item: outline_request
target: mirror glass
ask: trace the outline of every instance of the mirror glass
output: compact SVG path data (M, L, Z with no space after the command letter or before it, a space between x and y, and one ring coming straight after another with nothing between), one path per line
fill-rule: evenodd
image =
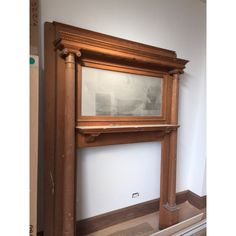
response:
M162 78L125 73L86 67L82 67L82 94L81 115L84 116L160 116L161 114L163 82Z

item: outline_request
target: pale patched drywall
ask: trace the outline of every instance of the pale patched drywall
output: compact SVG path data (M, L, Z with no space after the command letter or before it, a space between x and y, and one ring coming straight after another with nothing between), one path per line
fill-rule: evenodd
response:
M206 157L205 136L206 97L205 84L205 34L206 22L205 11L206 5L200 0L120 0L42 0L41 5L41 31L45 21L57 21L119 37L177 51L178 57L190 60L185 71L185 74L181 76L180 87L179 120L180 126L178 138L177 191L189 189L199 195L206 195L205 180L205 161ZM77 218L85 218L105 212L159 197L160 144L151 142L139 144L119 145L79 150L78 160L79 179L81 194L78 194ZM130 198L132 192L139 192L141 197L134 199Z

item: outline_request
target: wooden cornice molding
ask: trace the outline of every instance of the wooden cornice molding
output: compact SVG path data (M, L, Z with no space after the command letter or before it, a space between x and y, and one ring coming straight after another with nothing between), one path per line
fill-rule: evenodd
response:
M147 67L158 67L156 69L168 72L177 69L180 71L183 71L188 60L177 58L176 53L173 51L160 48L139 43L115 37L99 33L92 31L79 28L55 22L52 23L56 26L56 39L54 43L56 49L62 50L66 48L72 52L82 51L82 58L95 57L100 58L100 60L105 60L107 58L119 61L120 57L126 63L142 64L142 68L145 64Z

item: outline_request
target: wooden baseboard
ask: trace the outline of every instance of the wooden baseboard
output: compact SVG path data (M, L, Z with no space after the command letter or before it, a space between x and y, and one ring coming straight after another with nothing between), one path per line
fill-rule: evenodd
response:
M142 216L146 214L149 214L155 211L158 211L159 207L159 199L155 199L150 201L131 206L117 210L100 215L86 219L77 222L77 235L83 235L91 233L116 224L122 223L122 222Z
M200 209L206 208L206 196L202 196L202 197L196 194L191 191L188 191L187 195L187 199L189 202L191 204L197 208Z
M80 236L88 234L96 231L101 230L107 227L117 224L139 217L149 214L153 213L159 210L159 199L160 198L145 202L124 208L106 213L97 216L82 220L77 221L76 230L76 235ZM183 203L188 200L192 205L199 209L202 209L206 207L206 196L201 197L194 193L189 190L185 190L176 194L176 203L179 204ZM43 232L39 232L37 236L43 236Z
M77 235L83 235L87 234L103 229L107 227L127 221L135 218L150 214L159 210L159 198L153 200L138 204L117 210L100 215L79 221L77 223ZM177 204L181 204L187 200L188 192L189 191L183 191L176 194L176 200Z

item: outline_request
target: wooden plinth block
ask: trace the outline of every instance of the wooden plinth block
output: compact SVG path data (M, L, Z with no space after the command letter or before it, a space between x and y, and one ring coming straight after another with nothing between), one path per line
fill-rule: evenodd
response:
M180 209L176 206L172 207L167 204L160 206L160 212L159 225L159 229L161 230L171 226L178 223L179 221L179 211Z

